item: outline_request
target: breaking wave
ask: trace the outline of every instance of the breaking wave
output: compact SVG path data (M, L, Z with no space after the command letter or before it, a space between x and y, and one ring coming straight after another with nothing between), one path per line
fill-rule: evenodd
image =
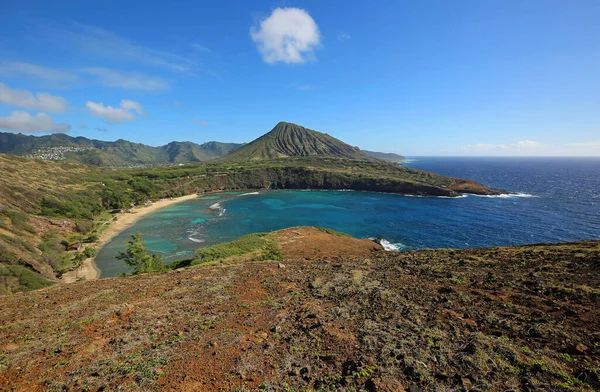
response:
M493 198L538 198L540 197L535 195L524 193L507 193L509 194L491 195L487 195L467 194L470 196L482 197Z
M383 238L369 238L372 240L377 243L378 243L383 247L385 251L392 251L397 252L407 247L404 244L400 243L392 243L387 240Z
M226 209L222 207L222 205L218 202L208 207L212 210L214 210L218 211L218 216L222 216L225 214L226 210Z

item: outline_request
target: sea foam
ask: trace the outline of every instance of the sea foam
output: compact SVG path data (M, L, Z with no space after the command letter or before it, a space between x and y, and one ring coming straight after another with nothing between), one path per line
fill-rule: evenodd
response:
M404 244L400 243L392 243L387 240L383 238L377 238L379 239L371 238L370 239L378 243L383 247L385 251L390 251L397 252L406 247Z
M491 195L485 195L469 194L467 195L479 197L496 198L538 198L540 197L535 195L524 193L507 193L509 194Z

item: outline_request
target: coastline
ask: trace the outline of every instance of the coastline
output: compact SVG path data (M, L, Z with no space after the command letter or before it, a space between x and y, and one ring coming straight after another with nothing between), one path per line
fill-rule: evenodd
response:
M181 202L194 199L198 197L196 193L176 198L161 199L149 205L135 208L130 213L120 213L114 216L118 219L107 222L108 227L101 233L97 241L89 244L99 250L122 231L129 227L141 218L151 213L168 206ZM93 280L98 279L100 275L100 271L96 266L93 258L88 258L77 268L71 271L64 273L58 281L63 284L75 282L81 280Z

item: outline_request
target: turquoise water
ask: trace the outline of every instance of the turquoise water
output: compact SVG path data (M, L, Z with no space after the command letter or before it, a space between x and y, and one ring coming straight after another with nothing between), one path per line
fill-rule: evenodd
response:
M123 232L101 250L96 260L103 278L129 271L125 265L114 257L133 232L142 232L147 249L162 254L165 262L190 257L195 249L234 239L249 233L275 230L292 226L309 225L327 227L346 232L357 237L383 237L399 250L447 247L475 247L565 241L600 238L600 159L496 159L422 158L409 165L449 175L471 178L492 186L521 193L511 197L494 197L432 198L361 192L331 191L265 191L248 193L238 192L208 195L167 207L143 218Z

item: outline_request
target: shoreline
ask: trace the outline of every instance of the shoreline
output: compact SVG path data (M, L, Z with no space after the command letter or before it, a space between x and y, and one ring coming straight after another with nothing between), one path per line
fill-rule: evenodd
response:
M111 220L106 223L108 226L99 236L98 240L87 245L95 247L98 251L121 232L132 225L141 218L149 214L165 207L185 201L197 198L199 194L193 194L175 198L161 199L149 205L135 208L130 213L120 213L116 215L117 220ZM75 282L81 280L97 280L100 276L100 271L97 267L93 258L89 258L84 260L79 267L71 271L64 273L58 281L64 284Z

